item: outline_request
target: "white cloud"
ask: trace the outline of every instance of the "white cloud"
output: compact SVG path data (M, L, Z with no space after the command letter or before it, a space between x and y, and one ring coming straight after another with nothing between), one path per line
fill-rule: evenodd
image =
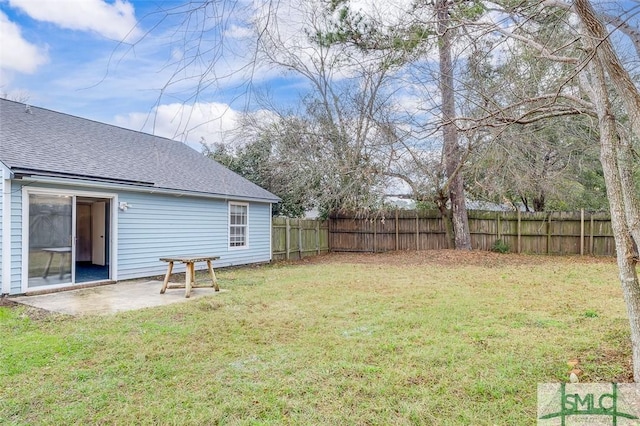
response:
M248 38L254 35L254 31L250 28L245 26L241 26L233 24L230 28L225 31L224 35L231 38L236 39L243 39Z
M9 0L11 7L20 9L29 15L33 19L45 22L49 22L66 29L96 32L102 36L118 40L131 40L139 35L140 31L136 27L137 22L133 5L125 0L116 0L113 4L100 0L66 0L54 1L32 0Z
M396 25L406 20L408 11L412 10L413 6L413 1L409 0L388 0L384 2L380 2L379 0L356 0L349 3L352 10L361 12L369 16L373 16L383 24L392 26Z
M24 73L33 73L41 65L47 62L48 58L46 48L39 47L30 43L23 38L20 27L16 24L10 21L4 13L0 10L0 72L9 70Z
M187 142L196 143L203 141L210 145L216 143L231 143L233 131L237 129L242 114L232 109L226 104L212 102L214 103L197 103L193 105L187 105L176 103L161 105L149 113L141 112L135 112L116 116L115 121L116 125L123 127L155 134L156 135Z
M250 141L255 139L257 130L251 126L248 128L243 125L246 117L251 121L263 124L275 121L278 117L273 113L266 110L259 110L252 112L241 112L233 109L227 104L213 102L209 103L199 102L192 105L188 105L177 103L161 105L149 113L137 112L116 116L113 124L126 128L153 134L186 143L196 150L200 150L202 142L210 147L217 143L239 147Z

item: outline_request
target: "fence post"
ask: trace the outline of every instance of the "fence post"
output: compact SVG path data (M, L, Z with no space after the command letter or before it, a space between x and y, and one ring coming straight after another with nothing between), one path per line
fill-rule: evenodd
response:
M416 223L415 221L416 227L416 251L418 251L420 250L419 241L419 219L417 211L416 212Z
M581 209L581 218L580 237L580 255L583 256L584 254L584 235L585 231L584 224L584 209Z
M519 208L517 211L517 252L521 254L521 212Z
M550 251L551 237L551 212L550 212L548 217L547 226L547 251L546 249L547 254L550 254L551 250Z
M334 227L333 223L335 219L329 217L327 225L327 236L328 242L327 240L328 251L331 252L332 250L332 239L333 235L332 232Z
M303 257L302 235L302 222L301 224L302 219L297 219L298 227L298 239L299 255L299 259L302 259Z
M320 253L320 243L319 239L320 231L320 224L319 220L316 219L315 235L316 249L316 254L319 255Z
M500 212L496 212L497 218L497 239L501 239L501 221Z
M399 218L398 209L396 209L395 212L395 250L398 251L399 249L399 222L398 224Z
M594 253L595 246L594 239L594 220L593 213L591 213L590 216L590 253L593 257Z
M286 248L286 260L290 260L290 234L291 228L290 224L290 220L287 216L286 221L286 236L285 240Z
M373 220L372 218L373 230L373 252L376 253L377 253L377 220L375 217Z

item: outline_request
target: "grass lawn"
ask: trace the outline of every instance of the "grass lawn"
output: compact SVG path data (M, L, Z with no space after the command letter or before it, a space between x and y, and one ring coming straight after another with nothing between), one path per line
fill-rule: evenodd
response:
M568 381L569 361L578 359L582 382L631 381L629 328L614 259L506 255L479 253L427 252L368 255L330 255L295 263L219 271L218 276L224 293L186 303L107 316L72 317L44 314L25 307L0 307L0 424L217 424L398 425L409 424L462 425L517 425L536 424L536 383Z

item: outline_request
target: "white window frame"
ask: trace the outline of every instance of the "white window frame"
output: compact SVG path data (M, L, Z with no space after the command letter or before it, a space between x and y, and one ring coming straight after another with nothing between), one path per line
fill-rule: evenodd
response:
M229 250L244 250L249 248L249 203L242 202L230 201L228 204L228 246ZM246 208L246 223L243 225L231 224L232 206L238 206ZM245 232L244 235L245 236L243 245L232 245L232 235L231 228L234 227L244 227Z

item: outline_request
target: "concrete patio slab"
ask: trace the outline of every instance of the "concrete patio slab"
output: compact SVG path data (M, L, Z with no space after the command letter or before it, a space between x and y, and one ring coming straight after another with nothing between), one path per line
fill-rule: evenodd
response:
M225 290L217 292L212 288L198 288L192 289L190 298L185 298L185 289L169 289L163 294L159 294L163 282L154 280L145 281L129 281L89 288L57 292L46 294L11 297L12 301L50 311L72 315L101 315L124 311L160 306L192 300L210 295L219 294Z

